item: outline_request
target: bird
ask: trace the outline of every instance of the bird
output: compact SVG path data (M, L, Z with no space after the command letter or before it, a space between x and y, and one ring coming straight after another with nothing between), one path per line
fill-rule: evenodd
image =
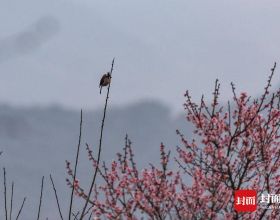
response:
M100 80L99 86L100 88L100 93L101 95L102 87L104 87L110 84L111 79L111 75L110 72L106 72L108 73L104 74Z

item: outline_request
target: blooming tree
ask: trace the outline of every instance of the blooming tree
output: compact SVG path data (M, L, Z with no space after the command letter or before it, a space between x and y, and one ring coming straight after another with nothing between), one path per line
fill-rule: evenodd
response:
M185 104L186 118L194 127L193 139L188 139L179 130L177 133L181 140L182 145L173 151L178 170L170 169L169 165L171 152L167 152L162 143L160 147L160 167L152 165L145 169L139 170L135 162L130 140L126 137L125 146L122 153L117 155L117 159L108 166L98 166L98 165L89 146L87 146L88 155L94 169L96 169L104 181L95 185L93 197L89 198L78 180L74 180L74 188L77 195L84 199L89 199L91 204L86 214L99 218L116 219L159 219L275 219L280 213L280 209L271 210L259 207L253 212L237 212L234 208L234 191L241 189L249 189L256 190L258 199L264 193L280 194L280 138L279 134L280 122L280 90L273 93L270 92L272 77L276 67L276 63L271 71L268 81L263 93L259 98L253 99L244 92L238 95L232 83L233 100L225 107L220 105L218 101L220 94L220 84L216 80L212 102L208 105L202 96L200 103L193 102L189 92L185 94L186 100ZM68 173L73 179L73 174L70 163L66 162ZM69 185L73 187L72 180L67 180Z

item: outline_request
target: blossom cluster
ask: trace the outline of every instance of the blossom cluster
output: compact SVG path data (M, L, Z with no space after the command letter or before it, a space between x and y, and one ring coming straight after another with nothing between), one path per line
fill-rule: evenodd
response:
M98 167L92 151L87 147L89 159L92 163L94 169L97 169L103 180L95 186L94 195L90 198L91 211L96 218L117 219L139 219L143 216L147 219L265 219L275 219L280 213L280 209L271 210L261 209L251 213L239 213L234 208L234 191L241 189L255 189L260 197L263 194L280 194L280 188L280 91L270 93L271 82L275 67L275 65L263 93L258 99L252 99L247 93L243 92L238 95L232 83L233 99L226 107L219 105L220 87L219 82L216 81L211 103L207 105L203 96L198 104L193 101L188 91L185 93L186 101L184 105L186 113L186 120L194 126L192 138L186 138L178 129L177 132L182 144L176 148L174 153L177 169L171 169L169 165L171 152L168 152L162 143L160 147L160 167L151 164L148 168L141 170L136 166L131 144L127 136L123 153L118 154L117 160L113 161L109 166L104 165ZM77 180L74 186L76 194L87 200L87 196ZM70 176L72 175L70 164L67 164L67 169ZM67 181L72 188L71 181Z

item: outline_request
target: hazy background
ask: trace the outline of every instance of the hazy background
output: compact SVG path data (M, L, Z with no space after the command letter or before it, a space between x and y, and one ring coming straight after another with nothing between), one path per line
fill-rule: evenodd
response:
M116 57L110 99L110 105L105 128L105 141L102 156L107 161L111 161L116 153L121 150L125 134L130 134L141 167L157 158L157 152L160 142L164 142L171 150L179 143L174 130L180 128L189 136L190 126L184 122L183 112L184 92L189 89L194 98L198 100L203 92L210 100L215 78L219 78L222 84L222 102L231 98L230 81L236 82L238 91L247 91L253 95L258 95L262 90L274 61L279 61L280 53L280 31L279 27L280 13L280 2L275 0L227 1L218 0L212 1L146 0L138 1L120 0L116 1L110 0L95 1L91 0L50 0L46 1L30 0L0 1L0 149L4 151L0 159L0 165L7 168L9 180L16 180L16 194L18 206L24 195L28 197L23 219L30 219L30 214L37 204L41 176L53 173L59 191L64 201L63 207L68 206L67 187L65 183L65 159L73 160L78 135L79 109L85 110L83 143L87 142L96 147L98 140L100 121L100 109L104 101L104 94L100 97L98 86L101 74L110 69L112 58ZM46 193L43 205L43 217L49 216L49 219L57 219L52 209L55 205L48 178L46 180ZM91 177L90 165L86 159L86 154L83 147L79 178L84 180ZM279 71L277 70L273 84L275 88L279 85ZM0 199L0 219L2 212L2 199Z

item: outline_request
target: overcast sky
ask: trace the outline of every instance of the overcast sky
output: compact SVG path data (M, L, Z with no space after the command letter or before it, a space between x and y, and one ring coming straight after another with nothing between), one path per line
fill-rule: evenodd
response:
M230 81L235 82L239 91L247 91L252 94L258 94L263 88L270 69L274 61L279 61L280 53L280 2L275 0L253 0L249 1L239 0L230 1L218 0L213 1L181 0L143 0L139 1L123 0L104 0L100 1L88 0L24 0L0 1L0 103L8 103L14 105L48 105L57 104L76 109L84 108L91 109L99 108L104 100L99 94L99 79L103 72L109 70L112 58L116 57L115 70L113 74L111 101L114 105L121 105L145 99L158 99L166 103L176 111L182 110L183 94L188 88L196 99L203 93L210 98L216 77L221 80L223 100L230 98ZM278 86L280 79L280 71L278 70L273 85Z

